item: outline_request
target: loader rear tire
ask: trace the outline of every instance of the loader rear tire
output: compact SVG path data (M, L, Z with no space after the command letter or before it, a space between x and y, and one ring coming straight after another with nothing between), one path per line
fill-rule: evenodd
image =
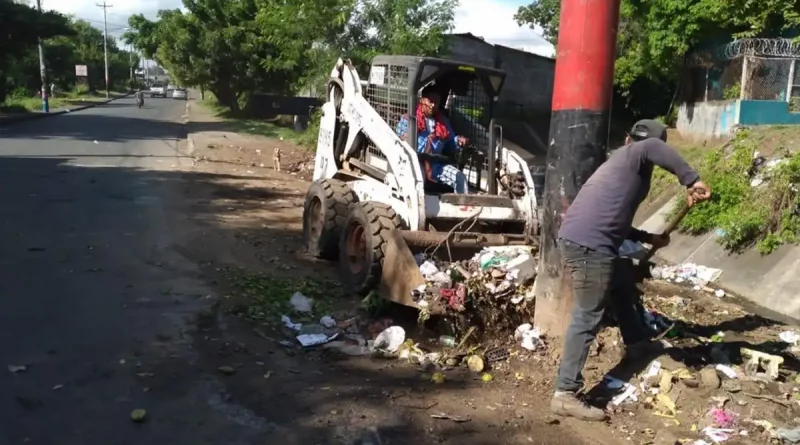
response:
M341 230L345 223L349 207L358 200L350 186L345 182L333 179L322 179L312 183L306 195L303 214L303 239L308 253L318 258L329 260L336 260L339 255L339 242Z
M380 284L385 252L389 234L391 230L402 228L403 222L391 207L385 204L374 202L362 202L351 206L345 223L342 229L339 251L339 261L340 275L343 283L348 290L362 296L366 295Z

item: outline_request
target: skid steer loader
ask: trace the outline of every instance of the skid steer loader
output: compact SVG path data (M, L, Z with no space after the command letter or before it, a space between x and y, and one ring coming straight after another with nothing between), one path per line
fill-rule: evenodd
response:
M303 235L307 251L316 257L339 261L342 282L352 291L364 295L377 289L384 298L407 306L418 307L412 295L424 281L413 253L446 245L448 250L476 250L486 246L519 245L537 247L538 223L534 184L529 168L519 155L503 147L502 130L493 119L494 106L505 79L504 71L448 60L411 56L377 56L372 62L368 80L363 81L350 61L338 59L327 85L327 102L323 105L312 184L306 195L303 217ZM467 137L471 144L455 153L443 156L417 152L416 111L422 88L434 88L443 99L442 114L449 119L456 133ZM428 180L421 164L426 161L456 165L467 177L469 194L456 194L453 189ZM408 135L402 139L395 130L403 115L408 118Z

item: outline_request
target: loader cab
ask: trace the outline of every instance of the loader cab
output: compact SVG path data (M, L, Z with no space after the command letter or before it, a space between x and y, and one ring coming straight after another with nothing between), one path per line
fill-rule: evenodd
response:
M497 174L496 161L498 146L502 146L502 131L493 119L495 103L505 80L505 73L500 70L450 60L412 56L379 56L373 59L367 85L364 91L365 98L389 125L395 128L403 116L408 116L409 122L406 140L416 149L417 132L415 112L423 89L431 89L441 96L440 111L448 118L456 133L469 139L469 147L450 163L456 164L466 175L471 193L497 194ZM365 162L380 166L382 154L374 147L368 147ZM427 193L453 193L451 188L426 181L425 188ZM420 154L421 159L429 155ZM444 161L440 156L436 161Z

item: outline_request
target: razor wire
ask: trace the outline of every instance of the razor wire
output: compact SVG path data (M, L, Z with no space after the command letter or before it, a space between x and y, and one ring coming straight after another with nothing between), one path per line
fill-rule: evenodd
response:
M773 58L800 58L800 43L786 38L753 38L749 39L740 39L715 48L695 51L685 57L685 65L690 68L709 67L723 61L741 58L745 56L751 56Z

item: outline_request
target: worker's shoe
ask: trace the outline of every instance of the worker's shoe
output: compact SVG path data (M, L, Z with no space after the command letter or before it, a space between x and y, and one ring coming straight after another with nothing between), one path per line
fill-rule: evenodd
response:
M551 410L554 414L567 417L573 417L581 420L590 421L603 421L607 419L606 413L601 409L591 406L587 403L577 394L573 392L563 391L556 391L551 403Z

